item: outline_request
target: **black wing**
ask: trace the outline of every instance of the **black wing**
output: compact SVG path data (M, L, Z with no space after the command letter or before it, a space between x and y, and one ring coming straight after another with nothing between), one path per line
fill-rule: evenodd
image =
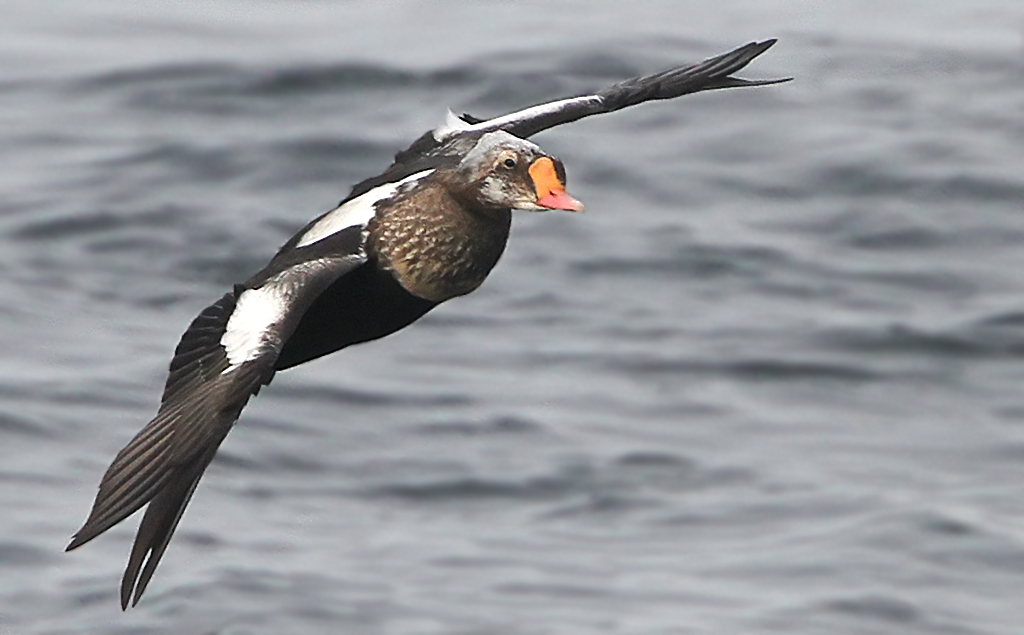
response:
M175 350L159 411L154 419L118 454L103 478L90 515L66 549L73 549L92 539L149 503L137 535L121 585L121 608L137 603L148 583L201 476L250 397L272 379L278 354L307 309L325 289L366 260L360 253L301 261L270 275L264 273L239 286L202 312L191 324Z
M791 78L767 80L748 80L731 76L774 45L777 40L772 39L761 42L754 42L694 65L675 68L651 75L627 80L594 94L549 103L472 125L468 129L503 130L525 139L546 129L593 115L611 112L648 101L670 99L698 92L727 88L767 85L790 81Z
M732 76L776 43L775 38L761 42L753 42L697 64L670 69L656 74L630 79L593 94L564 99L534 106L499 117L485 120L466 114L460 117L450 116L445 124L419 138L407 149L397 154L393 163L384 173L355 185L346 201L356 197L380 185L396 181L422 170L444 167L457 161L480 135L497 130L504 130L522 138L527 138L546 129L596 114L611 112L648 101L670 99L697 92L726 88L767 85L790 81L791 78L764 80L748 80Z

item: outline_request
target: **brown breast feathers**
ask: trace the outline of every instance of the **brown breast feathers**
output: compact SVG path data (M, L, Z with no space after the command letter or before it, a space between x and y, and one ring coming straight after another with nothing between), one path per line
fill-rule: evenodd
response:
M509 234L511 214L509 209L475 209L454 197L440 181L430 180L408 194L386 202L368 226L367 248L370 256L375 257L383 268L392 272L404 289L421 298L438 302L469 293L481 284L502 255Z

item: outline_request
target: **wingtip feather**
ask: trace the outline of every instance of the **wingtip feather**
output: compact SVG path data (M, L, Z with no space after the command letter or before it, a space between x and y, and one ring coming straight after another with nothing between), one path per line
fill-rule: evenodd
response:
M80 540L77 533L73 535L69 543L64 547L64 552L68 552L81 546L87 542L87 540Z

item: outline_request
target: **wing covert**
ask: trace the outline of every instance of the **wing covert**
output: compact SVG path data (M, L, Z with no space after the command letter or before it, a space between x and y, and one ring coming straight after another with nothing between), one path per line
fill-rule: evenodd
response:
M423 135L406 149L397 153L391 166L383 173L356 184L342 203L352 200L381 185L396 182L420 171L441 168L454 164L482 134L497 130L504 130L521 138L527 138L549 128L597 114L611 112L647 101L670 99L688 94L709 90L780 83L792 79L748 80L731 76L777 43L774 38L760 42L752 42L702 62L624 81L593 94L552 101L486 120L467 114L456 116L450 113L443 125Z

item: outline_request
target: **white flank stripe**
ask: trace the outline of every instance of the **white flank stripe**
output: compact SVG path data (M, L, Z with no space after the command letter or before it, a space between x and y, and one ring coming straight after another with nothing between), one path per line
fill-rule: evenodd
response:
M509 124L560 111L568 106L580 103L601 103L601 97L594 95L564 99L535 106L475 124L468 124L455 117L456 123L452 121L451 113L444 123L433 131L433 136L438 142L442 142L449 137L458 132L470 132L482 130L495 130Z
M296 246L303 247L310 245L336 233L353 226L362 226L369 222L374 216L376 203L393 196L405 185L422 179L435 170L431 169L413 174L395 183L389 183L381 185L345 203L325 215L302 236Z
M271 327L283 319L288 308L287 290L277 284L269 283L262 287L244 291L237 300L236 306L227 323L225 332L220 341L226 352L227 358L231 365L225 372L228 372L241 364L258 356L259 351L265 340L264 336Z

